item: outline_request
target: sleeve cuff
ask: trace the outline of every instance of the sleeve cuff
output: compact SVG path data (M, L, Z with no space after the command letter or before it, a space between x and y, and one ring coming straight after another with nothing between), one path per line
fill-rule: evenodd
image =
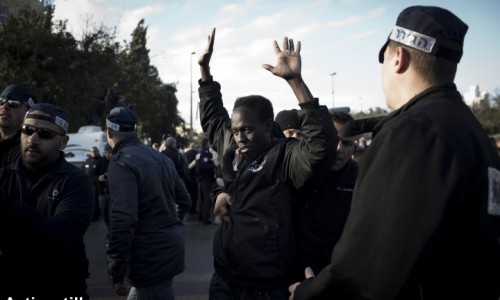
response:
M316 109L320 108L319 101L319 99L317 98L313 98L315 99L302 103L301 103L298 105L302 108L300 109Z
M213 83L213 76L211 75L209 79L205 81L202 81L200 78L198 81L199 86L205 86L209 85Z

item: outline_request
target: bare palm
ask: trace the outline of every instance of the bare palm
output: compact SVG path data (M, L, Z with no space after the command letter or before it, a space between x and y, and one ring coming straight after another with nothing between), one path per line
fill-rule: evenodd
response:
M265 64L262 66L276 76L280 77L286 80L297 78L301 76L301 58L300 53L301 45L300 40L297 44L296 50L292 39L285 37L283 40L283 50L280 49L276 41L273 42L273 46L278 60L276 66L274 67L268 64Z

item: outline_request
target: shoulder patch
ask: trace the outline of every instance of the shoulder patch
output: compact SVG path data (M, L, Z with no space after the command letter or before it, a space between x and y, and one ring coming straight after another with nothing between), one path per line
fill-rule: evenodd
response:
M500 171L492 167L488 167L488 181L489 179L488 188L488 213L491 215L500 216Z

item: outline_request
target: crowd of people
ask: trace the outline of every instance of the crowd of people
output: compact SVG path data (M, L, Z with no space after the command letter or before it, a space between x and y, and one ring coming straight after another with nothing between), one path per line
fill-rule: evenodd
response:
M0 96L0 296L63 299L70 296L88 300L86 281L89 275L83 237L91 221L102 216L108 228L107 257L111 288L116 294L132 300L175 299L172 282L185 268L185 215L193 212L203 224L219 224L213 239L214 270L208 293L213 300L316 299L500 299L500 156L470 109L465 105L453 81L463 52L463 45L468 26L450 11L437 7L413 6L402 11L379 54L383 88L391 114L374 119L356 120L346 112L321 106L302 77L301 43L285 37L281 46L273 42L277 63L261 65L274 76L284 79L297 98L298 107L275 114L270 100L257 94L236 98L231 115L224 106L220 84L213 77L209 66L214 54L216 28L208 37L207 45L199 60L200 121L206 138L181 152L174 137L167 137L163 143L150 146L141 143L136 130L140 117L129 107L114 107L106 117L107 147L102 155L95 146L80 169L65 161L63 150L68 142L69 113L54 104L38 103L34 92L22 84L9 85ZM369 147L359 136L366 132L373 133ZM364 154L361 160L355 155L360 148Z

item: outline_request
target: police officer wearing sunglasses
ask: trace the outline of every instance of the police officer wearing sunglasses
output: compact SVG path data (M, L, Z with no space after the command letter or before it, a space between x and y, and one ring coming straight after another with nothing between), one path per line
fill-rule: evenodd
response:
M4 89L0 95L0 167L3 167L15 161L20 156L20 131L22 122L27 110L37 102L33 92L28 88L22 85L17 84L13 84Z
M63 299L71 297L88 299L86 280L88 276L88 265L83 238L90 223L93 209L94 192L90 180L83 171L67 162L64 157L63 151L69 139L67 135L69 118L66 112L53 104L39 103L28 109L21 127L21 157L8 166L0 169L0 279L1 285L0 294L10 297L53 299Z

